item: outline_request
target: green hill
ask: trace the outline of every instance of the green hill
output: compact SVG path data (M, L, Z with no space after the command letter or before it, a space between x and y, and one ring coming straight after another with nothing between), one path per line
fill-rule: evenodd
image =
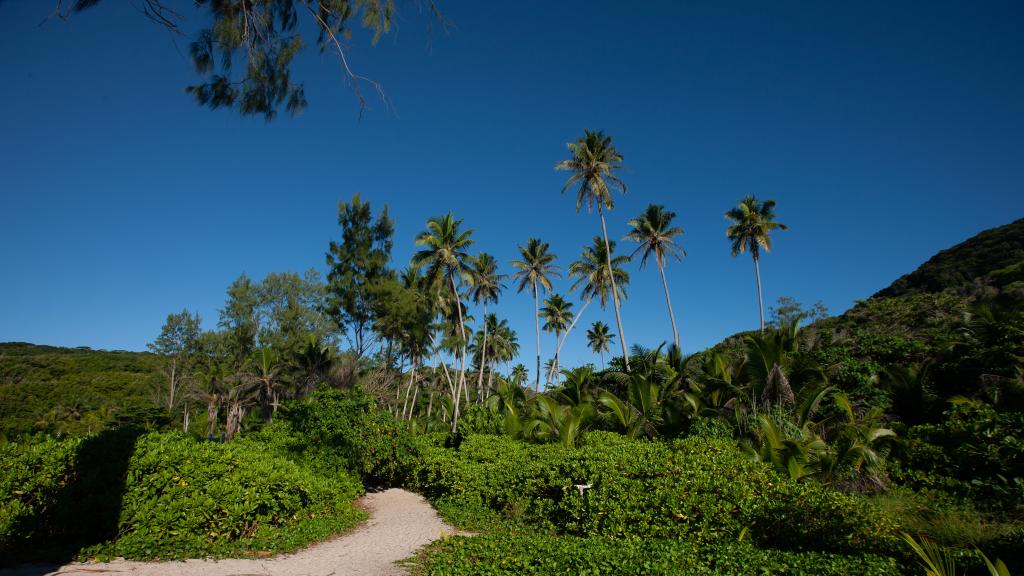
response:
M969 296L1005 296L1017 302L1024 301L1024 218L1009 224L984 231L961 243L938 253L913 272L899 278L888 287L875 294L874 298L896 297L914 294L950 291Z
M7 438L34 432L76 434L99 430L119 413L152 406L151 391L164 380L159 371L161 359L152 353L94 350L87 348L64 348L23 343L0 343L0 435Z

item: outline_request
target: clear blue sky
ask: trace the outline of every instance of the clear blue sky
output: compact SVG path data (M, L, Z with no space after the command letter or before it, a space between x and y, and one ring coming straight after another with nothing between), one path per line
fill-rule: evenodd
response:
M1024 216L1024 34L1021 2L556 2L439 2L455 28L428 41L424 19L406 4L397 31L375 47L356 41L350 56L357 70L381 81L398 110L394 115L378 105L363 119L332 58L307 49L295 73L305 82L311 107L300 117L271 123L198 108L181 89L195 79L183 43L146 20L124 2L109 0L86 14L36 27L53 2L6 0L0 6L0 253L0 340L140 351L156 335L167 313L189 307L212 329L227 285L243 271L256 279L271 271L324 269L323 252L337 232L336 203L359 191L378 207L388 203L397 222L396 267L405 264L426 218L452 211L474 229L477 246L507 263L530 235L550 241L563 269L599 229L597 215L576 214L572 197L558 194L565 177L551 169L585 127L606 130L626 157L628 191L610 217L610 233L622 237L627 220L653 201L677 211L689 257L667 271L685 350L695 351L757 324L757 307L751 259L730 257L722 213L747 193L777 199L779 220L790 226L761 265L768 303L785 294L807 303L821 299L836 314L917 266L935 252L987 228ZM671 337L657 270L635 268L623 314L628 341L652 345ZM509 289L496 309L519 333L527 366L533 350L532 299ZM582 329L566 345L564 365L590 359ZM581 323L615 322L611 312L588 311ZM190 27L202 20L183 0ZM544 336L545 357L554 339Z

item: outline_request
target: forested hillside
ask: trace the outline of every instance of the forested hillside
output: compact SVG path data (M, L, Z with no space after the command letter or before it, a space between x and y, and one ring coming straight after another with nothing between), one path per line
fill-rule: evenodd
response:
M161 386L164 378L160 373L163 363L159 357L150 353L92 350L88 348L64 348L23 343L0 343L0 436L9 437L36 432L55 434L81 434L98 431L118 415L154 406L154 394Z

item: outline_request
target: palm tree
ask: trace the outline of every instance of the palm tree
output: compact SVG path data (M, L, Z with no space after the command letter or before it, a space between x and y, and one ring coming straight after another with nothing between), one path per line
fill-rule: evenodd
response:
M456 276L464 280L466 263L471 259L465 249L473 243L471 229L463 231L458 230L463 220L455 220L450 212L447 216L431 218L427 223L427 229L416 238L415 245L425 247L412 257L413 266L426 266L426 278L435 283L445 276L451 288L451 294L458 318L458 331L461 342L461 367L453 398L452 433L456 430L459 411L459 395L465 379L465 361L467 340L465 334L461 300L456 283Z
M497 261L490 255L486 253L481 253L476 257L469 260L469 289L466 297L483 306L483 333L481 351L480 369L478 373L477 391L479 399L483 383L483 376L487 363L487 355L488 323L487 306L488 302L497 302L501 292L506 287L502 282L506 275L497 274Z
M601 236L595 236L592 245L584 248L580 259L570 264L569 269L570 275L578 278L570 288L574 290L582 287L581 295L584 301L583 306L570 325L559 345L559 350L585 309L594 298L598 298L602 310L606 308L608 297L614 285L620 300L627 298L625 287L630 282L630 276L621 266L630 261L629 256L618 256L609 258L606 252L609 247L614 252L616 245L615 241L604 242ZM607 264L610 259L611 267Z
M558 372L561 335L566 329L569 323L573 318L571 310L573 304L565 299L559 294L553 294L545 300L545 306L540 309L540 315L544 318L545 322L544 327L545 331L555 332L556 338L556 349L554 359L553 369L549 374L548 383L552 380L552 376Z
M671 302L664 269L664 265L667 257L675 257L678 261L686 254L683 248L675 244L674 237L684 234L682 228L672 226L672 221L676 214L660 205L650 204L640 216L628 222L633 229L626 237L640 244L634 252L633 256L642 251L641 270L645 265L649 256L653 254L662 279L676 347L680 347L680 341Z
M578 213L585 203L590 212L596 204L602 227L602 232L606 247L607 267L612 270L611 254L612 250L608 243L608 235L603 210L614 208L613 189L626 193L626 184L612 173L621 168L622 156L614 147L610 137L599 131L585 130L584 136L567 145L572 157L556 164L555 169L573 172L562 189L563 194L570 186L579 183L576 207ZM610 273L613 299L625 366L628 372L629 366L629 357L621 320L620 305L614 275Z
M604 368L604 359L603 354L609 351L609 346L615 338L615 334L609 332L609 328L606 324L600 321L596 321L588 331L587 336L589 348L594 352L600 354L602 365L602 371Z
M514 366L510 374L510 380L518 386L520 386L528 379L528 370L523 364L519 363Z
M772 243L770 235L771 231L777 229L786 230L788 226L774 221L775 216L774 209L776 203L773 199L759 202L755 196L748 195L743 198L737 207L732 209L725 213L725 217L733 223L726 230L727 237L732 241L732 255L734 256L749 250L754 262L758 293L760 317L760 331L764 332L764 315L762 291L759 269L760 248L770 252Z
M559 277L558 267L554 265L555 255L548 253L550 245L536 238L531 238L525 247L520 244L521 260L512 261L512 265L519 269L512 277L519 281L516 292L521 292L528 286L532 287L535 300L535 317L537 354L536 359L536 375L535 390L539 393L539 384L541 371L539 289L552 291L551 277Z

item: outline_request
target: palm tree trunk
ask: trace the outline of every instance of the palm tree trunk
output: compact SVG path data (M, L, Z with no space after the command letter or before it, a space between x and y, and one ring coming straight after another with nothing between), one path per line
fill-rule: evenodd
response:
M453 272L449 272L450 282L457 311L457 316L459 324L459 330L461 342L461 356L460 373L458 381L456 385L456 394L454 398L454 402L452 422L452 434L456 432L457 423L459 414L459 393L465 382L466 338L464 328L464 323L461 308L461 302L459 298ZM468 403L468 392L467 394L467 405Z
M663 285L673 331L675 347L681 352L680 341L672 307L664 269L661 258L658 254L655 254L658 267L663 281Z
M586 309L592 299L587 299L582 307L574 318L564 335L561 339L558 346L556 350L556 357L558 356L562 347L567 339L568 335L576 324L578 320Z
M612 293L615 310L620 342L622 348L624 364L627 372L630 370L626 341L621 320L620 305L617 288L611 263L611 255L605 220L600 202L598 202L598 208L606 250L606 262L612 287Z
M536 357L536 372L535 391L539 394L539 386L541 370L540 335L539 322L539 295L536 280L533 280L533 288L535 299L535 319L536 341L537 354Z
M409 381L406 390L405 399L403 403L402 414L402 419L406 419L406 412L408 408L410 397L410 393L416 378L415 371L416 373L416 359L413 357L411 364L411 369Z
M762 334L764 331L764 314L763 305L762 288L759 271L759 259L757 254L753 252L753 258L755 269L759 304L760 324L760 330Z
M483 386L483 374L486 364L487 341L488 335L486 297L483 302L483 344L481 350L481 354L480 369L478 375L477 389L478 391L478 403L480 402Z

